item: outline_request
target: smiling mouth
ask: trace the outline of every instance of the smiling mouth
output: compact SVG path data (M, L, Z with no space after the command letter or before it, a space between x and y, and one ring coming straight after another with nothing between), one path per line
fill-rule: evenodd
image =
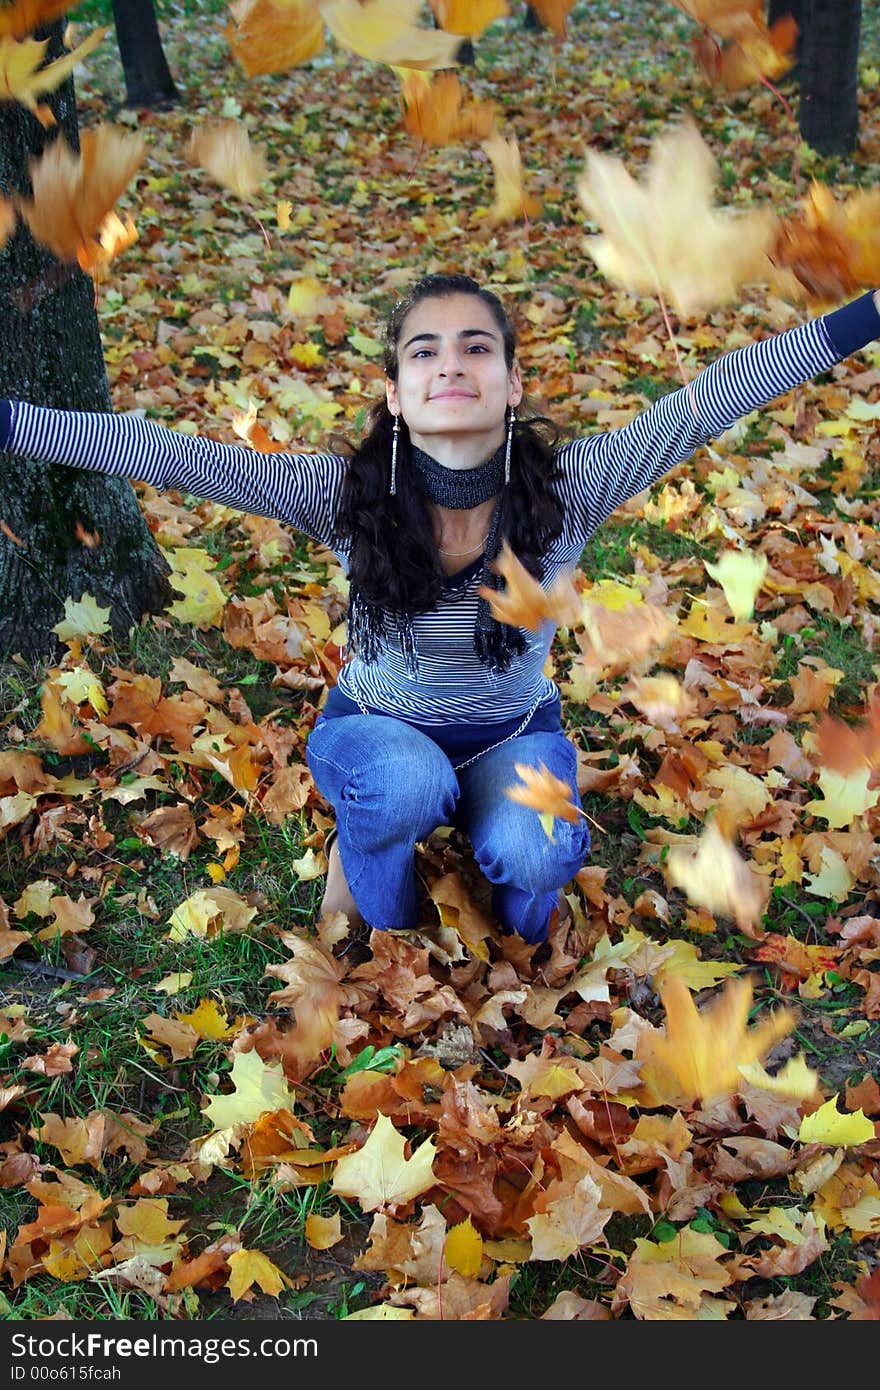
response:
M477 397L472 393L460 390L451 389L436 394L430 397L429 400L454 399L474 399Z

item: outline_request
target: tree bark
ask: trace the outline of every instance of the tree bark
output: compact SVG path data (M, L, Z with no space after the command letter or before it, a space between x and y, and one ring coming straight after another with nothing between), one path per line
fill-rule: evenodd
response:
M100 605L109 608L112 631L119 640L148 613L161 611L173 596L166 578L168 567L150 533L130 482L85 471L56 467L0 453L0 658L19 653L26 658L53 657L62 649L51 629L64 615L64 598L91 593ZM35 242L22 221L0 256L0 397L63 408L110 411L111 403L94 300L94 284L77 266L61 263ZM0 102L0 191L30 196L29 163L53 138L65 138L74 149L79 147L74 85L71 78L48 99L59 125L48 135L34 115L16 102ZM51 39L46 61L64 54L61 22L40 32Z
M802 29L800 45L800 90L799 123L801 137L817 152L823 155L846 155L852 152L858 141L858 60L860 36L861 0L802 0Z
M153 0L111 0L118 45L123 66L127 92L126 105L131 108L163 108L180 102L180 94L174 82L163 51Z

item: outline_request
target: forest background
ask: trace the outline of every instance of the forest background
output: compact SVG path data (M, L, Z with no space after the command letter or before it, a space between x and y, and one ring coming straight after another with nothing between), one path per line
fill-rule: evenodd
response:
M879 1031L876 747L857 732L873 728L880 353L873 347L740 424L606 524L582 556L578 594L633 629L643 608L672 615L674 630L644 663L597 658L581 623L562 627L551 659L579 756L579 794L594 827L594 852L568 894L572 925L555 933L548 959L500 936L465 844L441 831L420 849L424 918L414 938L345 952L344 923L317 924L331 817L304 768L304 742L343 657L345 581L333 557L277 524L138 484L139 505L170 566L174 602L114 643L99 608L72 594L56 660L8 659L3 666L0 848L4 1256L2 1294L5 1317L553 1317L877 1318ZM729 304L689 318L603 279L584 245L592 224L576 193L588 149L618 157L640 174L657 136L688 114L716 157L720 205L793 214L815 178L842 200L877 177L880 40L875 15L862 17L859 144L849 157L823 158L798 140L792 77L731 92L711 86L693 57L694 23L668 3L574 5L562 34L525 28L519 8L475 38L475 62L458 73L470 97L495 104L504 135L519 141L523 193L513 214L499 212L499 179L478 138L426 146L403 127L397 75L332 43L298 69L247 79L229 48L227 6L191 2L156 7L181 103L163 111L129 110L112 31L76 75L81 130L108 121L145 134L147 157L121 201L139 237L93 279L113 408L255 447L320 447L334 429L356 437L381 382L380 323L399 292L426 270L460 269L499 290L516 317L527 389L560 424L585 432L624 423L720 352L799 322L813 308L752 284ZM219 119L240 123L265 150L267 176L245 197L219 185L187 155L193 130ZM671 850L696 844L722 803L735 805L739 858L687 895L665 872ZM767 565L752 606L706 568L737 547ZM647 1065L643 1036L672 1040L675 1015L697 1062L688 1077ZM703 1005L743 979L751 992L703 1030L675 1006L674 978ZM763 1059L771 1077L799 1057L819 1081L799 1100L738 1068ZM107 8L83 4L71 16L84 32ZM791 1009L773 1038L747 1026ZM837 756L846 724L856 730L849 763Z

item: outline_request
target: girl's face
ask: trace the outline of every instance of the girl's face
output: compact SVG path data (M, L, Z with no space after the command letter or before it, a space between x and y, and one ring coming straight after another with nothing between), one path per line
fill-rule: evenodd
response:
M387 402L392 413L399 413L407 424L413 444L435 457L448 454L450 444L455 447L455 461L444 458L451 466L470 467L489 457L505 439L507 407L519 405L523 392L518 364L509 369L505 363L503 336L488 306L474 295L460 294L426 299L415 306L404 319L398 345L398 381L386 381Z

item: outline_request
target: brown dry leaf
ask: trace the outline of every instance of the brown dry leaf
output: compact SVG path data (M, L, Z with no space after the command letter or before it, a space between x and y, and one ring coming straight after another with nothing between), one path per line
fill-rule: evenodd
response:
M427 145L438 147L469 139L485 139L495 126L496 112L493 105L483 102L464 103L464 95L456 72L440 72L428 81L420 71L404 71L401 75L401 100L404 127L410 135Z
M578 183L578 195L587 215L598 223L602 234L588 237L584 247L606 277L638 295L662 295L685 318L732 300L743 284L766 281L770 270L767 253L775 225L775 216L768 211L733 214L714 206L715 159L691 120L655 138L642 184L635 182L619 157L589 152L585 170Z
M583 809L572 800L572 789L568 783L558 778L540 761L538 767L516 762L513 767L524 785L513 784L505 789L505 795L514 801L535 810L540 814L559 818L574 823L584 816Z
M576 1182L554 1182L540 1194L535 1213L526 1222L532 1241L531 1260L566 1260L584 1246L600 1240L605 1226L613 1214L612 1208L602 1208L602 1190L588 1173Z
M488 221L492 226L535 218L541 213L543 204L540 199L528 194L524 187L520 149L516 137L506 138L499 130L495 130L482 144L482 148L491 160L494 172L494 201L488 213Z
M285 982L285 988L271 993L269 999L274 1004L291 1008L295 1019L294 1025L285 1036L285 1047L302 1069L319 1061L322 1053L336 1042L343 1065L347 1065L350 1059L344 1036L339 1027L340 1014L347 997L341 981L345 972L343 965L315 942L287 933L281 938L293 953L293 960L267 967L266 973L276 976Z
M832 190L814 179L798 216L780 219L773 244L768 251L770 259L777 268L791 273L810 299L819 303L834 303L861 288L870 288L880 281L880 189L860 191L850 195L843 204L838 204Z
M733 918L739 930L754 939L762 937L761 920L769 895L769 881L758 875L738 853L731 841L722 832L715 818L706 824L693 850L680 844L671 848L663 865L663 871L669 886L680 888L692 903L713 913Z
M254 196L267 176L268 168L263 147L252 145L249 132L244 124L234 119L221 119L198 126L193 130L187 149L187 156L193 164L203 167L217 183L245 201Z
M234 23L227 26L225 35L235 56L248 78L260 75L284 72L307 61L324 48L324 23L312 0L235 0L229 7Z
M174 805L166 805L159 807L148 815L140 822L139 829L147 843L175 856L183 861L187 861L192 851L200 841L191 810L187 803L183 802Z
M201 1039L199 1033L192 1027L186 1023L163 1017L155 1013L151 1013L142 1020L147 1036L154 1042L169 1049L173 1061L181 1060L189 1057L193 1054Z
M398 67L417 69L448 69L456 67L461 38L440 29L419 27L418 20L422 9L421 0L320 0L319 9L325 24L339 44L366 59Z
M60 1043L56 1042L51 1045L44 1054L37 1054L24 1058L21 1063L22 1068L45 1076L55 1076L72 1073L72 1059L79 1051L78 1045L74 1043Z
M702 1011L697 1009L687 984L677 975L667 977L659 990L666 1015L665 1028L641 1033L634 1054L643 1063L642 1079L655 1095L666 1097L673 1105L678 1099L687 1105L740 1091L744 1084L741 1068L762 1060L778 1040L788 1035L796 1025L797 1015L789 1009L779 1010L752 1028L748 1024L753 988L747 979L727 979L723 989Z
M127 186L143 160L146 146L143 136L123 133L110 126L102 125L82 133L80 154L76 156L61 136L30 166L33 200L18 199L19 211L29 225L32 235L62 261L76 262L82 250L88 252L105 217Z
M54 920L36 934L39 940L53 940L58 934L62 937L83 932L89 929L95 920L91 902L81 896L75 903L67 894L58 894L51 900L51 910Z
M102 1169L102 1155L104 1147L105 1119L101 1112L94 1112L87 1117L64 1119L56 1113L40 1113L40 1123L29 1130L30 1136L42 1143L49 1144L58 1149L65 1164L72 1167L87 1163L97 1169Z
M475 1279L468 1279L455 1272L442 1285L442 1290L437 1287L412 1287L392 1294L390 1301L393 1306L413 1306L419 1319L456 1321L463 1320L494 1320L503 1318L509 1306L510 1286L515 1272L509 1271L487 1284Z
M28 932L0 929L0 962L9 959L22 943L31 940Z
M479 586L478 594L487 600L493 616L497 621L537 632L544 621L551 620L555 625L569 626L579 622L581 615L581 600L569 574L561 574L547 590L525 569L505 538L499 558L492 564L492 569L505 580L506 588L501 592L486 586Z
M688 1320L725 1317L728 1304L711 1296L731 1284L733 1276L720 1262L729 1252L712 1234L698 1232L687 1226L677 1232L674 1239L659 1243L637 1237L625 1272L615 1290L611 1311L617 1313L627 1302L636 1318L648 1320Z

